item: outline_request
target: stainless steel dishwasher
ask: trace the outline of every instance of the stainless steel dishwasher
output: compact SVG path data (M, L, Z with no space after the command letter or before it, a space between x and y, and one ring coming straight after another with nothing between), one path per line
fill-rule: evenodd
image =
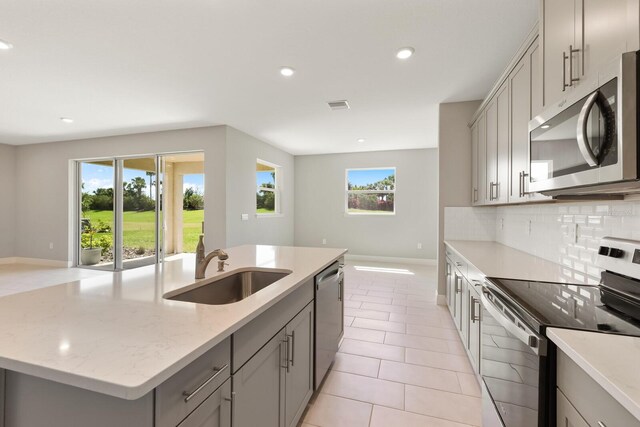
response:
M344 282L343 267L343 261L341 258L315 277L315 363L314 390L318 388L325 376L329 368L333 362L343 335L344 326L343 307L343 286Z

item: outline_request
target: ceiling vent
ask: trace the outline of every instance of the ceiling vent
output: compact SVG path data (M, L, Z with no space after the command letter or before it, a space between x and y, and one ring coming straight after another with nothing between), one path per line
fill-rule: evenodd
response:
M338 101L334 101L328 102L329 107L333 110L351 109L347 101L345 100L340 100Z

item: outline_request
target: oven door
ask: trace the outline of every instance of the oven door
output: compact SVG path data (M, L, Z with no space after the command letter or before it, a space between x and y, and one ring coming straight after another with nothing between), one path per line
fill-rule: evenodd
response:
M482 315L481 358L481 372L486 394L491 400L504 427L531 427L546 426L548 417L544 387L547 340L535 332L523 322L518 317L498 295L485 285L482 297L483 311Z
M637 179L636 96L636 52L624 55L590 79L584 81L557 105L552 106L529 123L529 191L546 193L551 195L564 194L580 194L571 192L553 193L561 190Z

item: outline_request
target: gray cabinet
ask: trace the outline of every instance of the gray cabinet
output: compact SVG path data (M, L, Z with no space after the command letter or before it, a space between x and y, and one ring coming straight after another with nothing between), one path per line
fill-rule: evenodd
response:
M287 356L285 383L285 426L290 427L295 427L300 419L313 392L313 321L314 317L313 304L309 304L286 326Z
M455 302L454 297L455 293L454 286L454 269L452 261L447 257L445 262L446 266L446 293L447 305L452 316L455 317Z
M233 412L232 421L234 427L250 427L258 425L268 427L289 427L297 424L313 392L313 304L309 304L297 315L245 364L233 374Z
M283 328L240 369L233 374L232 379L233 397L232 422L235 427L247 427L260 425L266 427L284 427L284 413L285 374L286 354L285 350L286 334Z
M575 2L580 0L541 0L542 12L541 37L544 55L543 81L544 87L544 96L543 101L545 106L550 105L561 99L574 83L570 80L578 78L579 72L574 65L578 64L575 51L578 47L576 41ZM570 48L575 52L568 52Z
M499 89L494 97L487 107L486 115L486 201L490 204L495 204L506 203L508 199L507 195L508 189L508 176L509 132L509 110L508 87L506 81Z
M231 380L227 379L217 390L208 397L185 419L177 427L231 427Z
M231 338L228 338L188 365L163 383L155 389L155 411L156 427L174 427L190 414L230 377Z
M558 420L568 420L576 426L585 426L598 427L605 426L614 427L618 426L631 427L640 427L640 422L568 356L559 349L557 357L557 394L556 399L558 407ZM581 420L585 423L580 424Z
M561 99L587 76L594 74L603 66L623 52L638 50L640 42L639 31L638 0L542 0L542 33L544 64L543 74L544 88L544 106L552 105Z
M472 181L472 185L471 202L473 206L479 205L479 170L478 165L479 151L479 130L478 132L479 123L476 121L471 128L471 148L472 154L471 156L472 160L471 171Z
M557 426L562 427L589 427L589 425L581 416L560 390L557 390L557 412L556 414Z
M509 202L522 202L527 200L525 184L527 180L529 167L528 160L528 126L531 116L531 64L529 55L525 54L508 78L510 97L510 116L511 126L510 131L511 145L510 160L511 170L509 184Z
M473 281L468 282L468 302L469 312L467 348L471 361L476 373L480 374L480 345L481 323L481 304L480 300L481 284Z

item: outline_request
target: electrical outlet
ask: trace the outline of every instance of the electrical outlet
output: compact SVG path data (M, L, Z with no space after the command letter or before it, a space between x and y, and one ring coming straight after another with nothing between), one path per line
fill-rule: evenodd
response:
M54 247L54 246L53 242L50 242L49 244L49 248L51 251Z
M249 215L247 214L241 214L241 220L244 221L248 221L249 219Z
M527 220L526 228L526 232L529 237L531 235L532 227L532 222L531 220Z
M420 250L422 249L422 243L417 243L417 249Z
M500 223L500 229L503 230L504 228L504 218L501 218Z
M325 245L327 244L327 239L325 238L322 239L322 244Z

